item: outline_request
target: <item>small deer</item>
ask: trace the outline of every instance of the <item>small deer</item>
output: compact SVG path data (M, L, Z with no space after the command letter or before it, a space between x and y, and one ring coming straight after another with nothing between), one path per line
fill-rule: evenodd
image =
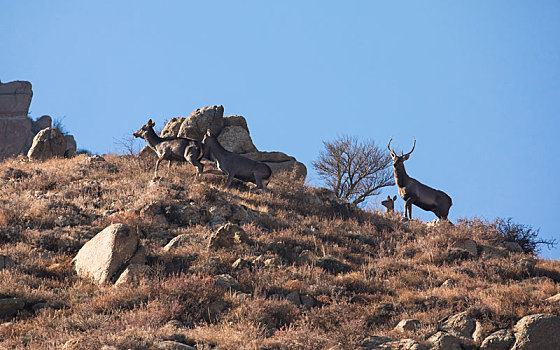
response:
M393 198L392 199L389 195L386 200L381 201L381 204L386 207L386 213L390 213L394 212L394 203L396 200L397 196L395 194Z
M272 173L270 167L264 163L252 160L237 154L228 151L221 146L215 136L208 131L204 136L200 146L202 150L199 156L199 161L203 157L215 160L219 169L227 175L226 187L230 186L234 178L247 182L255 183L257 186L251 190L263 189L265 191L269 191L263 181L269 179Z
M134 137L143 138L151 149L154 150L158 157L155 168L154 179L158 178L157 174L159 166L162 160L168 160L171 167L171 161L188 162L197 168L197 176L203 173L203 164L199 163L200 147L200 142L192 139L179 137L168 137L162 138L157 135L154 130L155 123L150 119L149 121L133 134Z
M442 191L431 188L408 176L405 170L404 161L408 160L410 155L414 150L416 141L415 138L412 150L406 154L401 153L399 157L390 147L391 139L389 142L388 147L393 163L395 182L398 188L398 192L400 196L405 202L405 207L404 216L412 219L412 203L424 210L433 212L438 218L447 220L449 210L452 205L452 201L450 197Z

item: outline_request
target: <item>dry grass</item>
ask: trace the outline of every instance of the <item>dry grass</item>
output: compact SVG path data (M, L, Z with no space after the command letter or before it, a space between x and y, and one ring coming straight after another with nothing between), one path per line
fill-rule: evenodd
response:
M186 165L161 168L162 181L150 184L153 162L126 156L106 156L107 162L90 162L84 154L71 160L57 159L37 163L11 159L0 163L0 253L12 257L17 267L0 271L0 297L18 297L25 301L25 309L0 325L0 349L57 349L66 344L68 349L91 349L109 345L122 349L153 349L159 340L174 340L205 348L236 349L321 349L338 345L353 350L367 335L407 336L421 341L437 328L438 320L457 312L469 311L490 330L510 326L526 314L540 312L559 313L558 306L542 301L560 291L560 262L539 260L533 272L524 270L517 262L527 254L505 252L492 225L477 219L464 219L455 224L431 227L417 221L404 222L397 216L362 210L336 200L327 192L296 181L289 174L278 176L270 182L271 193L250 192L244 183L224 190L222 176L208 175L196 180L193 169ZM140 282L118 286L96 286L75 276L71 261L83 244L108 225L117 221L137 227L152 271ZM231 249L207 250L208 239L215 228L226 221L241 225L249 237L249 242ZM476 257L450 255L449 248L462 239L475 239L481 253ZM403 317L421 320L421 328L402 335L392 329ZM161 248L178 234L187 234L187 244L169 252ZM225 290L216 283L216 276L226 274L237 280L233 290ZM236 269L231 264L239 258L255 262L252 266ZM293 292L307 303L298 304L285 298ZM453 280L454 284L442 285L445 280ZM489 247L500 254L489 255Z

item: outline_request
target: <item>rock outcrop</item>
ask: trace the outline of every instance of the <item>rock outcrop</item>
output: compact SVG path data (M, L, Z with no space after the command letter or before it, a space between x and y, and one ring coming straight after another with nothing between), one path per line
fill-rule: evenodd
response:
M52 126L52 118L46 114L35 121L28 117L29 108L33 94L31 83L26 81L14 81L7 83L0 83L0 159L16 156L20 154L27 154L31 147L36 134L41 131ZM67 151L69 155L75 154L70 150Z
M208 129L215 135L222 146L227 150L244 156L253 160L266 163L270 167L274 174L285 171L294 172L295 176L299 178L305 179L307 172L306 166L292 157L280 152L267 152L259 151L252 141L246 119L242 116L235 115L227 116L223 116L225 108L221 105L214 105L195 110L187 118L177 117L172 118L165 126L160 135L163 137L175 136L184 137L200 140ZM153 154L153 151L146 146L140 153L141 156L148 156Z
M560 317L549 314L536 314L526 316L519 320L515 326L514 331L516 340L512 350L527 350L531 349L548 350L558 349L560 342Z

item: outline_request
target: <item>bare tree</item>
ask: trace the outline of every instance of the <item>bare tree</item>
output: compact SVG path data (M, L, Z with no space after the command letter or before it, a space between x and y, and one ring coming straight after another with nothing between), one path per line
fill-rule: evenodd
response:
M374 141L359 142L356 137L342 136L333 141L323 142L325 148L320 154L318 159L312 165L326 182L328 187L333 190L338 198L348 200L355 204L363 203L368 197L379 194L381 188L394 185L392 169L390 169L391 159L389 154L375 145Z

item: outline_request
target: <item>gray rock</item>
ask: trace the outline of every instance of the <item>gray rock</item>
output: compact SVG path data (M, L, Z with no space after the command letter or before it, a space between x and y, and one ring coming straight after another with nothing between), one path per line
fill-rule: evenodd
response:
M243 116L236 115L232 115L230 116L226 116L222 119L224 119L224 127L233 126L238 126L243 128L248 131L249 131L246 120Z
M502 243L502 246L508 250L508 251L515 252L523 252L523 250L521 246L516 242L513 242L507 241Z
M223 128L221 132L217 138L219 143L227 150L231 152L239 154L244 153L256 152L257 150L253 143L249 133L246 129L240 126L229 126Z
M315 299L312 297L308 295L301 295L300 297L301 303L306 309L310 309L315 306Z
M66 149L64 155L65 158L71 158L76 156L77 154L77 145L73 135L64 135L64 137L66 141Z
M287 300L291 302L297 306L301 305L301 299L299 293L295 292L290 292L292 293L287 294L286 299Z
M403 340L398 340L386 342L378 345L370 349L391 350L426 350L426 347L416 341L412 339L401 339Z
M395 328L395 330L402 332L411 331L413 331L417 329L420 325L420 321L415 319L404 319L399 322Z
M188 243L190 239L190 235L186 234L182 234L173 238L163 249L165 251L169 251L184 245L184 244Z
M514 336L509 331L504 329L505 330L500 330L493 333L484 339L480 347L480 350L509 350L514 342L515 340Z
M392 339L386 337L376 336L372 336L365 338L360 345L363 350L377 349L379 345L392 341Z
M55 157L64 157L67 147L66 140L63 134L57 128L46 128L37 133L33 139L33 143L27 154L28 158L31 160L43 160Z
M518 266L527 274L533 274L535 270L535 267L537 263L537 260L530 258L523 258L518 261Z
M469 338L471 337L475 329L476 324L474 320L469 316L467 312L464 312L454 315L443 320L441 325L441 329L453 335L458 336Z
M350 266L342 262L336 258L331 256L325 256L318 259L317 260L317 265L325 270L334 274L342 273L346 272L350 270Z
M44 115L37 119L36 121L32 122L32 130L34 134L36 134L40 131L46 128L52 127L52 118L48 115Z
M31 145L34 134L32 132L32 123L31 119L27 117L27 114L22 116L4 117L0 117L0 159L2 159L15 156L19 154L26 153Z
M518 321L514 328L514 330L516 341L512 349L513 350L528 350L532 349L543 350L557 350L560 343L560 317L549 314L536 314L523 317L522 319Z
M10 317L14 315L25 306L25 304L21 299L17 298L4 298L0 299L0 318L6 317Z
M232 268L236 270L245 269L249 269L253 267L253 263L250 261L240 258L233 263L232 264Z
M214 277L216 281L216 283L215 281L217 287L225 290L229 290L238 288L238 283L236 279L230 275L226 274L221 274L223 275L218 275Z
M128 226L123 224L113 224L104 229L95 236L82 247L74 259L75 267L78 276L91 279L97 283L104 283L110 281L116 272L123 268L126 263L134 256L137 251L139 243L135 230Z
M224 248L228 248L233 246L237 244L243 243L247 241L247 236L245 232L242 228L237 225L228 223L228 224L221 226L210 238L208 247L213 249Z
M2 83L0 81L0 118L5 118L23 116L27 117L33 93L31 83L26 81L12 81L14 82Z
M475 258L478 254L478 249L477 245L475 241L471 239L462 239L464 240L459 240L454 242L451 246L451 248L456 248L463 249L467 251Z
M214 105L195 110L182 123L177 136L191 138L197 140L201 140L206 131L210 130L214 135L218 135L221 131L223 127L223 117L224 109L222 105Z
M458 338L452 335L445 332L440 331L432 335L427 341L432 344L431 350L462 350L460 342Z
M166 123L160 134L160 137L174 137L178 136L181 126L185 120L187 118L179 117L174 117Z
M123 284L130 283L137 281L141 277L146 275L150 269L149 266L141 264L129 264L121 274L115 283L115 285L119 285Z

